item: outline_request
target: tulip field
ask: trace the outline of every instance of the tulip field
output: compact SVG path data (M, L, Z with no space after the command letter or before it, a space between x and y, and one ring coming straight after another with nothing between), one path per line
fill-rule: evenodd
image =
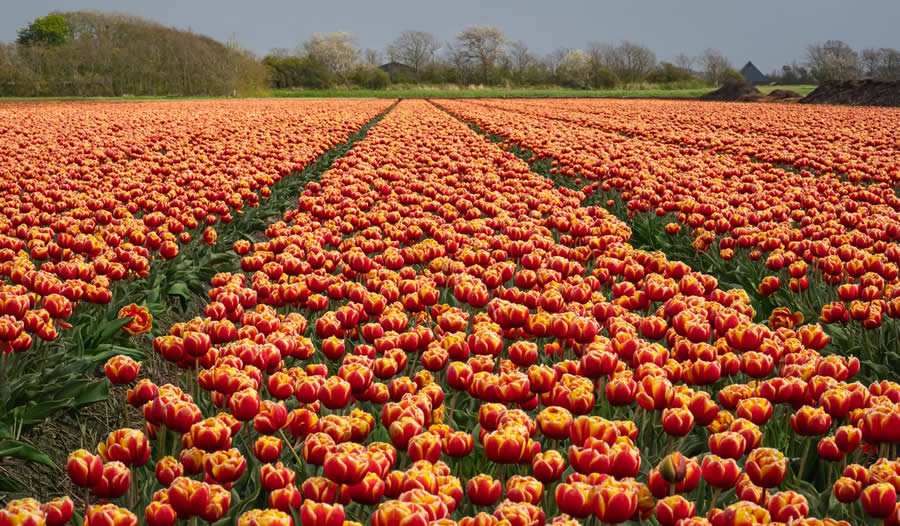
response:
M900 280L900 198L900 111L890 109L630 100L253 100L11 105L0 109L0 525L164 526L208 524L250 526L510 526L644 524L663 526L900 524ZM101 405L108 409L100 441L54 454L36 440L43 421L81 418ZM63 481L29 492L20 475L32 463Z

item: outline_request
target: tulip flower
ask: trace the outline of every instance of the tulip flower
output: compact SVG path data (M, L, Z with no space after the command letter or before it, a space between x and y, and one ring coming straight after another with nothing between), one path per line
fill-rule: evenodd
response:
M112 504L103 504L105 505L92 506L88 507L84 517L84 526L91 526L110 525L117 526L137 526L138 522L137 516L130 511Z
M787 465L787 460L781 452L772 448L756 448L748 456L745 468L748 475L753 483L764 488L772 488L778 485L783 479L786 473Z

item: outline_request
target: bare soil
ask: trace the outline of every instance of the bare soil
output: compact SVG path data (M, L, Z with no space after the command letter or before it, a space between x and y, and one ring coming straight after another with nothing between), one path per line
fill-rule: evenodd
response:
M699 100L708 101L733 102L739 101L744 102L756 101L764 97L764 94L757 89L751 82L735 82L733 83L728 83L716 90L699 97Z
M861 79L848 81L834 81L824 83L811 93L798 102L807 104L835 104L869 106L881 106L900 107L900 80L888 80Z

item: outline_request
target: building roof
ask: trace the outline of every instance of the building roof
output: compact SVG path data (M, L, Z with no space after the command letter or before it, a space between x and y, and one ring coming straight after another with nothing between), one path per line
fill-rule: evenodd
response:
M378 67L384 71L401 70L412 70L411 66L394 61L392 61L382 65Z
M745 79L750 82L755 83L765 83L769 81L766 75L765 75L749 60L746 65L739 71Z

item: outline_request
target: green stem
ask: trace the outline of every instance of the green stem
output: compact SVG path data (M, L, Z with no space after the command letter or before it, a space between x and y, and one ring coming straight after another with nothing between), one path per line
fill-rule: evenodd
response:
M450 407L449 409L449 413L447 417L448 422L450 423L452 428L455 423L453 420L453 415L455 411L457 399L459 395L460 391L455 391L451 399Z
M160 424L158 427L157 432L159 436L160 459L166 456L168 452L166 448L166 429L164 424Z
M806 444L799 468L797 474L798 478L802 478L805 466L809 453L811 444L811 440L807 439Z
M715 508L718 499L721 493L721 488L716 488L714 492L710 502L710 506L707 515L707 520L711 519L712 512Z
M287 444L294 458L297 463L298 468L302 467L303 465L299 456L296 450L291 442L285 435L284 430L278 430L281 436L283 441Z
M125 426L127 428L131 428L130 421L130 417L128 409L128 404L124 397L122 399L122 408Z

